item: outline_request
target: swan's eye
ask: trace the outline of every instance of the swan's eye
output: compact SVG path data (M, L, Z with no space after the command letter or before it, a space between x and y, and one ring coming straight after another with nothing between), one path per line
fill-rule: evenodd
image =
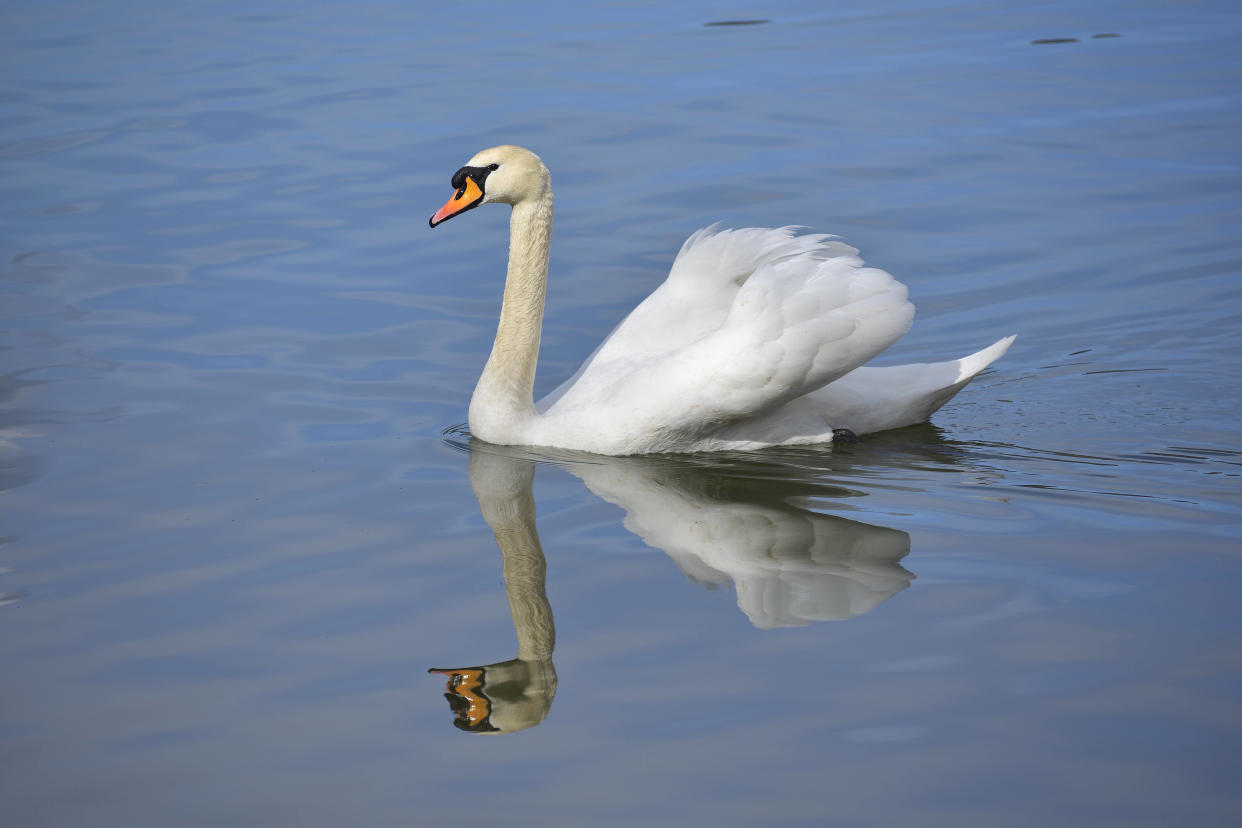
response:
M483 190L485 180L491 172L499 168L499 164L492 164L485 167L463 167L456 171L451 180L452 186L459 191L458 199L465 193L468 179L472 180Z

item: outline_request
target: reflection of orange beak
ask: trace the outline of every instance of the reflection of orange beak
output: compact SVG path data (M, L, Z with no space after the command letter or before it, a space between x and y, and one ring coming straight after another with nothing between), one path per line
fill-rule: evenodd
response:
M491 713L491 703L484 691L485 680L483 668L466 668L448 669L432 668L427 672L438 673L449 677L446 687L446 695L460 700L460 704L455 706L458 720L467 730L475 730L487 727L487 720Z
M446 220L478 205L482 200L484 193L471 177L466 176L464 186L430 218L429 223L430 227L434 227Z

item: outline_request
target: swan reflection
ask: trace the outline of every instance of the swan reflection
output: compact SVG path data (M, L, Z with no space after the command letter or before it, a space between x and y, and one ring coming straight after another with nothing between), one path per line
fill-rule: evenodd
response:
M557 677L551 658L556 639L552 611L545 592L546 562L535 525L535 504L532 488L535 465L532 461L475 451L469 455L469 478L484 518L493 531L503 559L503 577L518 644L517 657L499 663L465 668L433 668L429 671L448 676L445 695L456 715L454 724L461 729L477 733L513 732L539 724L546 716L556 692Z
M468 474L483 516L492 529L503 560L504 581L518 643L516 658L488 665L430 670L447 677L446 693L459 728L476 733L512 732L537 725L546 717L556 693L557 679L552 657L556 633L545 589L546 564L536 527L532 480L538 460L553 460L581 479L593 494L625 510L624 526L649 545L667 552L690 579L707 585L734 583L739 607L756 627L765 629L847 619L866 612L909 585L914 576L899 563L910 550L907 533L814 512L791 504L793 498L829 492L851 494L822 483L764 476L750 463L745 473L724 464L699 465L683 459L575 455L540 457L472 441Z
M648 545L666 552L692 581L712 585L734 584L739 607L756 627L764 629L805 625L814 621L844 620L868 611L908 585L914 576L898 563L910 550L909 536L905 532L805 510L789 504L770 480L754 480L651 458L630 457L594 464L575 464L568 467L595 495L626 510L624 526Z

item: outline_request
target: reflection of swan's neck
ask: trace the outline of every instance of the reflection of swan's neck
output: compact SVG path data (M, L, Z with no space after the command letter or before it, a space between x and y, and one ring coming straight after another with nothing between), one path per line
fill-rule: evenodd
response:
M545 591L546 563L535 524L535 502L531 485L534 471L534 463L514 463L504 458L474 452L470 460L470 478L484 518L492 529L503 558L503 576L518 643L517 658L526 661L550 660L554 648L555 634L552 612Z
M469 476L484 518L493 530L503 558L504 581L518 643L517 658L482 666L430 670L449 676L445 694L456 714L456 726L475 733L499 733L512 732L535 726L546 717L557 691L557 678L552 659L555 635L551 608L548 603L544 585L546 565L535 527L535 504L532 491L534 464L503 456L474 451L469 460Z
M520 518L512 523L494 525L495 537L503 555L503 576L518 643L517 657L525 661L545 660L551 657L555 642L555 633L551 610L545 590L546 561L541 549L533 520L524 520ZM531 509L529 513L533 519L533 498L528 492Z
M492 351L472 397L469 412L471 432L486 440L499 443L517 442L512 431L536 415L532 395L544 308L554 201L549 188L539 198L516 202L511 213L509 262L499 323Z

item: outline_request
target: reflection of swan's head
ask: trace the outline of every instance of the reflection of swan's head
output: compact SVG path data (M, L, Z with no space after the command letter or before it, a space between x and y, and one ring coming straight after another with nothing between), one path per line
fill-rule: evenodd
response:
M450 218L484 203L497 202L513 205L528 201L533 202L545 198L550 192L550 174L538 156L526 149L512 145L502 145L479 152L453 175L451 182L455 190L453 197L430 218L430 226L434 227Z
M428 671L448 676L445 695L455 714L454 725L465 732L490 734L515 732L540 724L547 715L556 693L557 681L555 670L550 659L529 660L517 659L481 667L459 668L434 668Z

